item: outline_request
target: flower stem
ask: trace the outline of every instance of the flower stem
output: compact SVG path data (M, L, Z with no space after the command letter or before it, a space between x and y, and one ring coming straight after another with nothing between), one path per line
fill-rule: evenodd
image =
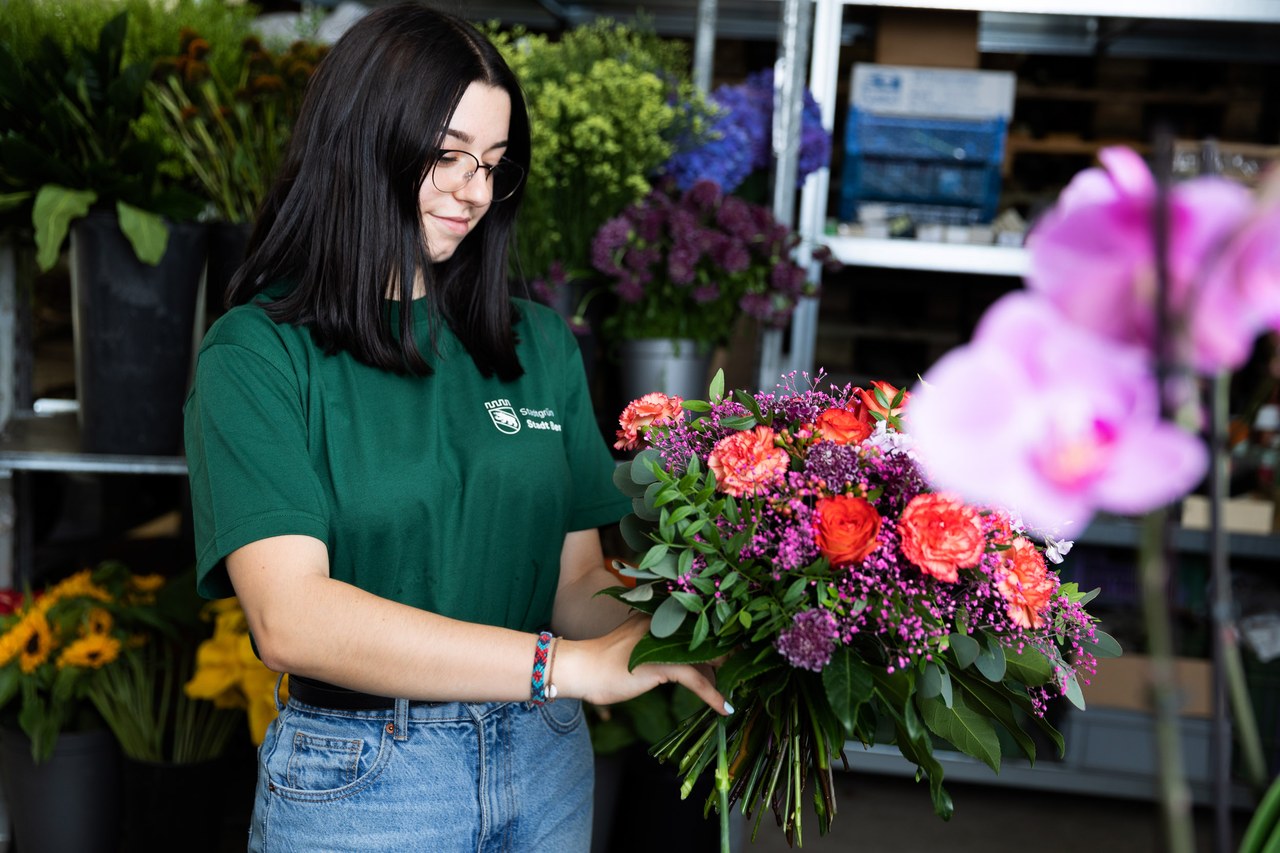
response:
M717 767L715 778L718 797L718 807L720 822L720 847L721 853L731 853L729 813L729 780L726 741L726 718L722 716L717 721L718 740Z

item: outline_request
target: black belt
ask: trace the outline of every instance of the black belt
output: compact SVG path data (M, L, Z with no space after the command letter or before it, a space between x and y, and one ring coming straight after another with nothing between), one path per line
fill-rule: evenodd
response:
M306 704L318 707L337 710L389 710L394 709L395 699L351 690L324 682L291 674L288 681L288 689L290 696ZM409 705L422 705L431 703L414 701Z

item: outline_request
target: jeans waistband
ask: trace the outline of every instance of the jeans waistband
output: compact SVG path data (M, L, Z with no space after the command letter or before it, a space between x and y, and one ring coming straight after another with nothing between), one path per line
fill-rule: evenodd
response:
M352 690L318 680L291 674L288 681L289 694L301 702L317 707L338 710L393 710L396 701L394 698L375 695ZM410 701L410 707L437 704L428 702Z

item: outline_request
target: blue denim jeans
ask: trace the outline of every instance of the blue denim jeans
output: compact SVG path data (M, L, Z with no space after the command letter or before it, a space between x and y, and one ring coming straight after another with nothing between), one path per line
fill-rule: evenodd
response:
M317 708L291 699L270 727L260 748L257 786L248 850L266 853L318 853L330 851L428 851L435 853L488 853L495 851L552 851L556 853L584 853L590 848L593 790L593 755L580 701L562 700L538 707L527 703L436 703L411 705L399 699L394 710L346 711Z

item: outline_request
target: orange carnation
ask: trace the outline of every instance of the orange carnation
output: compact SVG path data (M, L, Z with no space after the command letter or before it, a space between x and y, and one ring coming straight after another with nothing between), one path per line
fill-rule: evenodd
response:
M683 399L678 396L669 396L654 391L628 404L619 418L619 423L622 429L617 431L614 448L620 450L633 450L639 448L641 443L641 431L651 426L675 423L682 417L682 409Z
M1043 623L1043 614L1056 590L1056 585L1047 568L1043 555L1029 539L1020 536L1015 539L1008 550L1004 552L1006 573L998 582L998 588L1008 603L1008 613L1014 623L1024 628L1040 628Z
M872 504L862 498L841 495L818 500L815 508L818 516L816 541L820 550L833 566L842 566L860 562L878 546L877 537L881 527L881 517Z
M955 497L942 493L919 494L909 502L902 514L899 525L902 551L909 560L927 573L940 580L953 583L958 581L958 569L976 566L986 547L979 513Z
M853 411L841 408L830 408L820 414L816 425L824 439L841 445L857 444L871 436L873 429L869 419Z
M707 464L715 476L720 490L735 497L760 493L769 485L781 478L789 468L789 456L785 450L775 445L776 433L768 426L757 426L754 430L737 432L720 440L708 456Z

